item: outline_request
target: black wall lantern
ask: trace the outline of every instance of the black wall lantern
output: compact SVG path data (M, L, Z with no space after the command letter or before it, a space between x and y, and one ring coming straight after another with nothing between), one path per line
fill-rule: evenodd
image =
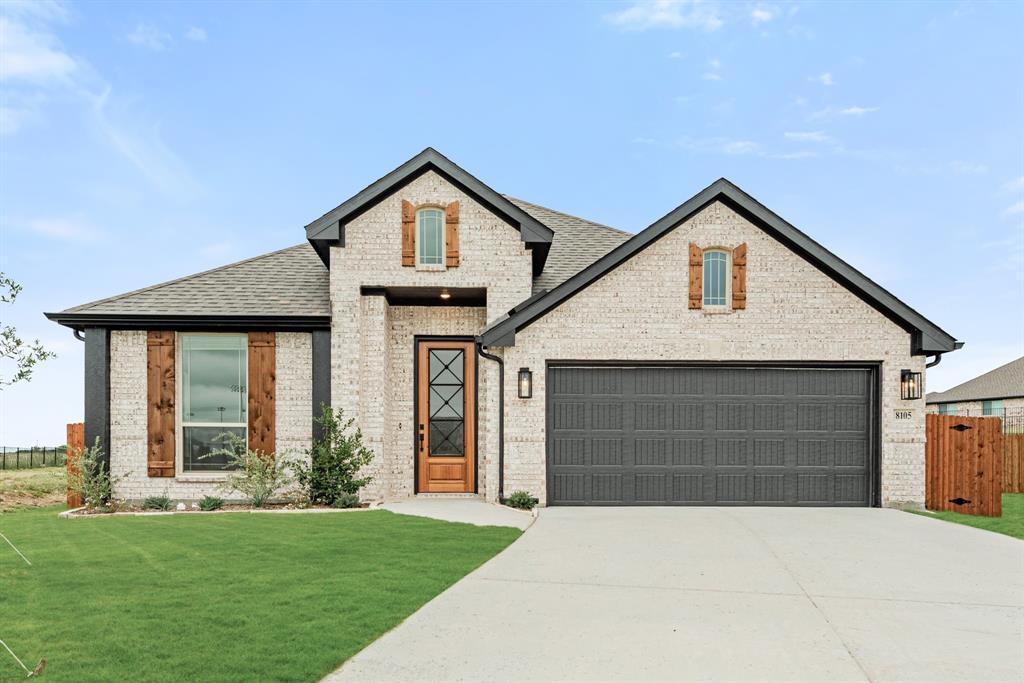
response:
M529 368L523 367L519 369L518 376L518 397L522 399L527 399L532 397L532 374Z
M918 372L914 372L908 369L902 369L901 374L900 387L902 400L907 400L920 399L922 396L922 373Z

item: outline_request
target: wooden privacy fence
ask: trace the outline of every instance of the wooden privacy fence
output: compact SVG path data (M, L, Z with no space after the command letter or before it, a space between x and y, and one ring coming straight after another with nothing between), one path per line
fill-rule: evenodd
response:
M1001 419L995 418L927 414L926 422L926 507L931 510L945 510L984 516L1001 516L1003 441Z
M67 426L67 452L66 465L69 475L73 475L77 473L78 461L85 446L84 427L84 423L69 423ZM83 503L80 496L69 490L67 492L67 505L71 508L80 507Z
M1009 493L1024 493L1024 434L1018 433L1008 434L1003 434L1003 491Z

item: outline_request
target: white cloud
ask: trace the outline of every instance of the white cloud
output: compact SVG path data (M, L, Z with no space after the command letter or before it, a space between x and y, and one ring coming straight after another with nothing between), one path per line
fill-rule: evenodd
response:
M208 37L206 32L203 28L192 26L190 26L185 33L185 39L195 42L206 42Z
M753 24L756 25L772 21L776 15L776 11L774 8L770 8L763 6L757 6L751 12L750 17Z
M747 155L751 154L762 155L761 146L753 141L742 139L734 139L722 137L696 138L683 137L675 141L676 146L689 151L705 153L733 155Z
M723 24L714 5L695 0L641 0L623 10L605 15L606 21L623 29L640 31L655 28L692 28L710 32L719 29Z
M861 116L868 113L878 111L879 107L871 107L851 106L846 108L839 110L838 114L845 116Z
M1009 217L1024 214L1024 201L1018 201L1005 209L1001 214L1005 217Z
M657 141L655 139L647 137L635 137L632 141L634 144L651 145Z
M1003 184L1001 189L1005 192L1020 192L1024 191L1024 176L1020 176Z
M825 86L831 86L835 84L832 74L829 72L824 72L818 76L812 77L809 80L820 83Z
M806 132L785 132L784 137L788 140L802 142L822 143L831 142L832 138L822 131L808 131Z
M721 70L722 65L718 58L714 58L708 61L709 70L702 75L703 80L716 81L722 81Z
M28 228L39 235L71 241L82 242L90 242L99 239L103 234L88 224L76 219L60 218L39 218L28 221Z
M162 51L170 44L172 40L170 35L154 26L146 23L141 23L136 26L134 30L126 36L128 41L134 44L142 46L155 51Z
M3 47L3 59L0 71L0 81L19 81L34 84L43 84L66 81L77 69L77 62L62 50L54 36L32 29L25 23L13 20L5 16L0 16L0 43Z
M28 109L17 109L5 106L0 106L0 136L7 135L12 135L22 128L26 121L32 118L34 113Z
M722 148L723 152L730 155L741 155L757 153L760 151L760 145L755 142L747 140L739 140L726 143Z
M795 160L809 158L814 158L820 155L816 151L805 150L796 152L771 154L770 158L782 160Z
M951 161L948 165L949 170L957 174L970 175L976 175L983 174L988 172L988 166L982 163L963 161Z

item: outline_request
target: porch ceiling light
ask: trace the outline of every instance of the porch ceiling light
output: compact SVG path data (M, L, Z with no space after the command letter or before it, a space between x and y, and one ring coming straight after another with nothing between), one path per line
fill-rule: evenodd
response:
M902 369L901 374L900 385L901 399L908 400L920 399L922 396L922 373L918 372L914 372L909 369Z
M518 397L522 399L528 399L532 397L532 374L529 368L523 367L519 369L518 376Z
M443 289L440 294L440 298L443 300L447 300L451 298L451 294L447 289Z

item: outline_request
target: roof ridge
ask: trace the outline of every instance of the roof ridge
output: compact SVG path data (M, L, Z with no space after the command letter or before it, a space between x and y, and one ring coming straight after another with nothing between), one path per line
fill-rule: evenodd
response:
M273 256L303 247L309 247L308 242L295 245L244 259L195 273L141 288L89 302L67 309L63 312L85 312L94 307L146 292L151 291L190 280Z
M631 237L635 233L630 233L620 229L557 210L509 195L503 193L502 196L511 201L520 203L569 218L587 223L591 225L609 230Z

